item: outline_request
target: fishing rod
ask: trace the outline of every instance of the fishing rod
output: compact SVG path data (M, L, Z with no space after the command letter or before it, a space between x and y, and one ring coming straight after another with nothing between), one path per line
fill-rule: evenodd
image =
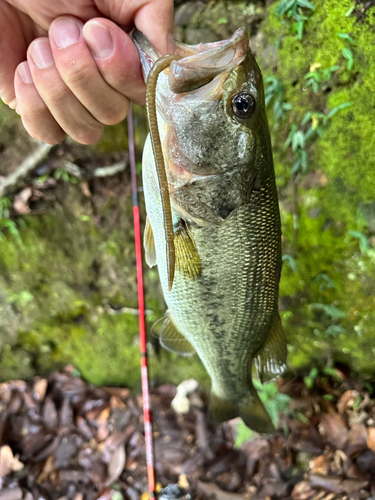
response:
M147 353L145 318L144 293L142 263L141 235L140 228L140 222L136 173L133 120L132 105L130 105L127 118L128 130L129 155L130 163L132 192L133 212L135 241L136 259L138 298L140 342L141 362L141 375L144 423L145 439L148 486L150 499L156 499L155 482L154 452L152 430L151 405L149 390L148 364Z

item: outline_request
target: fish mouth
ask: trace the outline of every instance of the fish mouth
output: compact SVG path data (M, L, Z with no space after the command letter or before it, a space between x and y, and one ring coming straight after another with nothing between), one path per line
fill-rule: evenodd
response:
M168 82L170 91L176 94L188 92L198 89L214 80L218 75L227 73L233 68L241 64L249 50L248 35L246 29L243 27L237 30L230 39L217 42L194 45L187 45L181 42L175 42L176 49L176 53L182 56L182 59L171 63L168 73ZM145 81L146 81L151 68L156 60L161 56L160 54L146 37L139 30L134 30L132 34L132 38L138 50L140 57ZM221 78L218 84L222 83Z

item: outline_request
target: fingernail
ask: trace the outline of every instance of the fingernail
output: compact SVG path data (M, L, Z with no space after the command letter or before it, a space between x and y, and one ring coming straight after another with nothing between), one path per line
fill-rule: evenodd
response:
M29 84L33 83L33 81L29 67L28 63L29 62L25 61L20 64L19 65L17 69L20 77L24 83Z
M84 26L83 31L83 36L91 51L95 57L100 58L104 58L109 56L112 54L114 46L112 36L110 32L106 27L99 23L95 21L90 21Z
M40 69L44 69L54 64L54 60L49 41L47 40L36 40L32 45L30 54L33 61L36 66Z
M65 48L70 46L77 42L80 36L81 31L81 27L75 20L69 19L61 19L52 23L49 33L58 48Z

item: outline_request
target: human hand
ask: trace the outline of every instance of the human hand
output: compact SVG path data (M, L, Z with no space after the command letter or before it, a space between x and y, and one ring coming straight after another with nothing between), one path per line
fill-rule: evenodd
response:
M0 0L0 95L3 101L20 114L25 128L32 137L51 144L58 144L68 134L76 141L86 145L95 142L101 137L105 125L117 124L126 117L130 101L144 104L145 91L138 54L134 44L124 30L130 30L134 25L147 36L156 48L163 54L167 53L173 27L173 0L77 0L71 2L57 0Z

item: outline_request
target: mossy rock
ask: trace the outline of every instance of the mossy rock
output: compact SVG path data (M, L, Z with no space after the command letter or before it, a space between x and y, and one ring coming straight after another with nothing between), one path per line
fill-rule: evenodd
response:
M301 41L291 31L292 19L275 15L276 1L267 12L262 9L263 2L201 2L189 25L178 28L182 40L196 43L204 31L213 39L228 37L241 25L247 25L256 37L257 57L265 77L276 76L285 88L285 99L293 108L276 124L271 105L269 113L282 215L284 259L280 292L281 313L289 341L289 364L292 369L338 360L346 362L359 373L373 373L375 294L373 277L375 272L374 235L375 178L373 138L374 94L371 86L375 80L374 7L358 18L358 10L347 16L353 1L322 0L318 2L305 24ZM59 183L53 194L55 200L45 214L26 216L18 221L19 237L8 234L0 246L0 309L3 321L0 325L0 378L29 377L37 373L45 373L66 363L73 363L87 380L99 384L121 384L139 388L138 324L136 315L129 313L118 314L123 308L136 309L137 305L131 200L128 177L93 183L95 202L83 195L79 184ZM146 270L146 301L153 382L178 381L194 376L208 384L202 365L196 358L182 359L160 350L150 328L163 316L165 308L156 270ZM292 154L284 144L293 123L299 125L307 111L324 113L346 101L352 105L334 115L324 133L308 146L309 170L304 176L291 177ZM322 69L338 64L339 68L326 89L315 93L307 87L305 75L318 63ZM122 149L126 132L124 125L106 129L104 137L91 151L100 154ZM144 110L135 113L138 155L146 133ZM350 48L354 59L353 67L349 70L342 48ZM338 33L351 34L355 44L339 37ZM2 130L10 124L8 114L0 123ZM294 190L298 186L297 210Z
M282 2L276 2L270 9L269 16L262 26L265 41L278 47L277 65L270 65L264 60L264 75L278 78L285 90L284 98L292 107L283 120L275 121L271 105L269 114L272 131L277 179L279 184L283 226L283 245L286 256L281 279L281 294L282 314L290 345L289 363L292 368L337 360L347 362L355 371L374 374L373 357L375 353L374 299L375 289L373 278L375 269L373 208L375 201L375 152L373 144L375 97L370 88L375 78L375 6L362 13L360 3L354 11L352 0L325 0L313 3L316 9L309 14L301 41L292 30L294 21L285 16L279 18L274 12ZM307 175L291 176L293 157L284 143L293 124L299 125L307 112L325 113L343 103L350 103L350 107L335 114L319 138L308 146L309 166ZM335 65L339 66L325 86L314 93L306 84L306 75L315 67L320 71ZM343 49L350 49L354 62L351 68L343 54ZM293 181L297 187L297 214L293 207Z

